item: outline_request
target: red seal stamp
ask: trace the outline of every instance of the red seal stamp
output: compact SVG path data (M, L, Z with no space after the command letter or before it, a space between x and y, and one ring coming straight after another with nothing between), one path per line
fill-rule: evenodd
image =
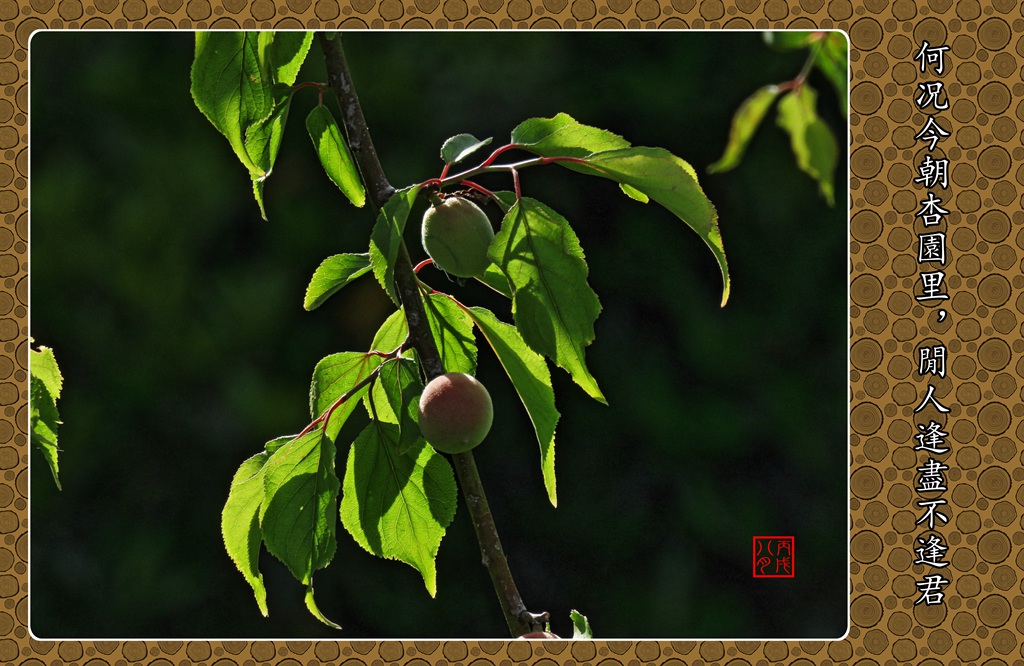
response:
M795 576L795 537L789 536L754 536L753 541L753 578L791 578Z

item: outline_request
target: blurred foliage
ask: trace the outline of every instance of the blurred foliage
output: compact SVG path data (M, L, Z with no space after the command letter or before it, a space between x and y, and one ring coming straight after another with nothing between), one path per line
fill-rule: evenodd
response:
M559 508L547 504L529 420L492 356L482 353L479 373L495 399L495 428L476 456L518 585L530 609L552 611L555 632L568 635L570 608L586 614L599 637L836 637L844 633L847 610L847 278L845 205L829 209L794 164L781 133L764 133L733 172L709 177L704 168L722 153L732 113L751 91L799 71L804 53L771 53L758 33L353 33L345 36L347 54L382 162L398 188L438 174L440 144L461 131L503 142L518 121L562 112L621 134L635 145L661 145L693 163L718 210L734 283L730 304L719 310L720 274L704 244L661 208L628 200L614 185L552 167L522 173L523 189L562 213L578 232L603 309L587 359L611 406L587 398L560 370L553 372L561 423L558 436ZM31 66L31 324L33 336L59 353L63 373L60 492L40 458L32 463L30 627L40 637L495 637L505 627L464 510L460 508L438 555L438 597L431 600L413 568L371 557L342 532L335 561L316 580L320 609L345 627L341 635L321 625L304 610L301 589L271 556L262 559L271 613L265 620L221 545L219 520L233 471L271 437L306 425L308 382L316 361L334 351L366 349L391 306L373 279L363 278L310 314L302 309L305 286L321 259L333 253L365 251L372 218L353 208L324 174L300 124L316 96L302 90L265 195L270 222L261 221L247 175L189 98L190 33L44 32L33 38ZM796 578L760 581L751 577L751 540L754 535L796 536ZM507 303L474 283L454 291L465 302L489 306L508 321ZM298 81L324 80L323 64L315 45ZM846 201L845 153L835 182L838 202ZM414 262L424 256L412 228L407 236ZM824 118L841 137L846 125L838 112ZM447 279L427 269L428 283Z

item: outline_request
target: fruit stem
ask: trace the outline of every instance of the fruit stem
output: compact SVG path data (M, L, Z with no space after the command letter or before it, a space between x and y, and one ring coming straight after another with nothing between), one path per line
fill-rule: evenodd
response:
M493 151L491 155L487 159L482 162L480 166L485 167L491 165L499 155L509 150L518 148L517 144L511 143L500 147Z
M460 185L473 189L487 196L491 199L500 204L500 202L496 195L490 190L472 181L467 180L460 182Z

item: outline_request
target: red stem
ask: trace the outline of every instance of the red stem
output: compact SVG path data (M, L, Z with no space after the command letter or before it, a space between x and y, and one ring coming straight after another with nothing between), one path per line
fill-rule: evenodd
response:
M486 167L491 165L498 156L507 151L518 147L517 144L510 143L496 149L485 161L481 163L480 167Z
M490 190L472 181L465 180L460 182L460 186L461 185L465 186L480 192L484 194L493 200L497 202L499 201L496 195Z
M373 381L380 371L380 366L378 366L373 371L355 385L348 391L342 395L326 410L303 429L295 438L301 437L314 429L321 424L326 425L334 411L369 383ZM399 355L404 347L404 344L392 352L388 353L375 350L366 353L367 357L375 356L387 359L395 357Z

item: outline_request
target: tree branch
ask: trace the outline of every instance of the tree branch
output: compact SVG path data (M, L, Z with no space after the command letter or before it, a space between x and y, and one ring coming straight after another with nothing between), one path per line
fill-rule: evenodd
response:
M338 99L343 118L343 123L347 131L348 144L370 196L371 204L377 213L396 190L389 182L378 159L347 64L338 33L317 33L325 60L328 76L328 83Z
M452 455L454 464L479 543L483 561L490 575L512 637L529 632L548 618L547 613L533 614L526 609L509 568L472 453L465 453ZM389 182L377 157L337 33L319 33L318 37L324 54L328 77L328 83L338 98L351 151L366 185L372 207L377 213L396 191ZM404 241L401 246L395 272L396 287L404 308L412 345L416 350L428 380L443 374L445 370L432 335L419 288L419 283Z

